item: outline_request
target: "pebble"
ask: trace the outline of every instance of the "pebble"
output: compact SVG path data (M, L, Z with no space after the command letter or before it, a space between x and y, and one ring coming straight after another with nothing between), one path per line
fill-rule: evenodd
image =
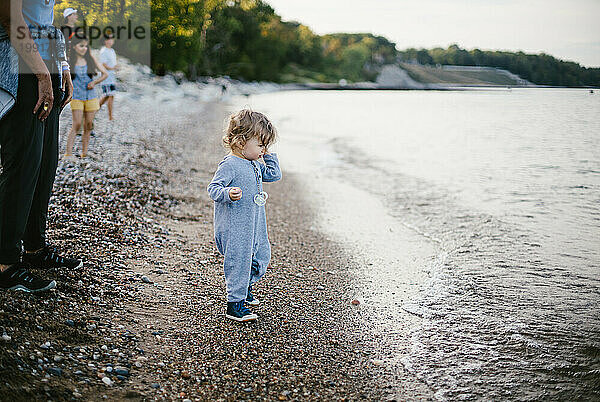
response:
M63 359L63 357L58 355L55 355L54 357L54 361L57 362L61 362Z
M58 376L62 376L63 372L62 368L52 367L47 369L48 373Z
M360 303L360 301L356 299L355 299L351 301L351 304L354 305L359 305Z
M52 344L48 341L43 344L39 346L41 347L39 348L44 349L49 349L51 345Z
M108 377L106 376L102 378L102 382L108 386L112 386L113 385L113 381Z
M114 373L118 375L124 376L128 376L130 375L129 370L124 367L120 366L116 366L114 369Z
M152 283L152 281L145 275L143 276L142 276L141 280L145 283Z
M74 327L75 326L75 322L73 320L69 319L68 319L66 321L65 319L65 324L71 327Z
M10 336L5 333L6 334L3 334L1 338L2 338L2 340L7 342L11 340L12 339L11 336Z
M315 289L320 290L325 290L325 287L320 285Z

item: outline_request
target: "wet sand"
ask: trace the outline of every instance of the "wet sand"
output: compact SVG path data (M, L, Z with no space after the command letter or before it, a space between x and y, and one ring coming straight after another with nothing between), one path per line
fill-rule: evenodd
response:
M432 399L431 391L389 358L390 347L398 344L398 333L406 346L410 322L389 338L373 314L385 314L377 303L369 304L375 294L365 285L382 279L365 277L365 267L374 262L349 253L347 245L318 225L322 213L306 197L305 184L295 174L285 172L283 181L266 186L270 195L267 212L273 255L270 271L257 287L259 321L244 326L224 319L225 293L221 262L212 239L212 203L204 190L224 152L220 144L222 122L227 112L220 104L183 101L158 104L144 96L118 99L117 122L107 123L104 110L100 111L88 161L60 162L50 216L49 238L67 254L84 258L85 267L79 272L50 271L39 274L57 279L58 289L38 296L9 292L1 292L0 331L4 335L0 352L0 394L7 398L48 399L97 399L238 400L349 400ZM68 109L63 117L63 136L71 124ZM357 298L363 302L357 307L350 302ZM406 285L417 283L407 277Z

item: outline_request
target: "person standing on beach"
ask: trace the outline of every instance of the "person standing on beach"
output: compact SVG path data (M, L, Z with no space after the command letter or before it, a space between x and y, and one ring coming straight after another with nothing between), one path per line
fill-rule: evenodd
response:
M66 49L70 49L71 45L71 41L75 33L76 29L76 25L78 21L79 16L78 14L78 10L68 7L63 12L63 25L60 30L62 30L66 40Z
M100 108L107 102L109 121L113 121L113 116L114 96L116 92L116 80L115 73L119 66L117 63L117 57L114 49L112 48L114 44L114 35L105 36L104 45L100 51L100 61L105 69L108 71L108 77L102 85L102 97L100 101Z
M82 265L81 261L60 256L46 241L47 213L58 161L59 113L71 100L72 88L66 58L64 37L61 31L52 25L54 17L54 0L11 0L0 2L0 88L11 94L15 101L11 109L0 121L0 154L2 169L0 176L0 288L36 292L53 289L57 282L39 278L30 272L31 267L42 268L76 268Z
M72 127L68 135L65 156L65 158L73 158L72 153L76 134L81 128L83 123L83 128L81 158L87 157L88 149L93 122L96 112L100 109L98 97L95 86L107 78L108 74L104 67L92 56L89 48L88 41L86 37L76 35L73 39L69 57L74 88L73 99L71 103L72 117ZM100 77L94 80L93 78L99 70L101 73Z
M230 152L219 164L217 171L207 189L210 196L214 201L214 223L215 239L218 250L224 257L224 269L227 292L227 302L226 317L239 322L253 321L257 319L257 315L252 313L246 305L256 306L260 302L252 295L252 287L265 273L271 257L271 250L267 230L265 206L268 196L262 187L262 182L273 182L281 179L281 172L277 156L268 152L268 147L276 141L276 130L264 114L245 109L232 115L223 142ZM262 156L264 163L258 161Z

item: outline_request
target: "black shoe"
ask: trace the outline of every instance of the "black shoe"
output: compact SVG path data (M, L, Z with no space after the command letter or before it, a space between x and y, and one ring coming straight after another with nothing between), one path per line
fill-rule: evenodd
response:
M56 250L47 245L41 250L33 254L25 253L23 255L23 262L28 263L34 267L46 269L49 268L63 268L74 269L81 268L83 265L82 261L75 259L67 258L59 255Z
M227 305L226 317L233 320L240 322L244 322L256 320L258 318L257 315L252 313L244 304L244 300L237 302L228 302Z
M38 278L29 271L30 266L26 263L18 263L12 265L2 272L0 272L0 288L10 290L19 290L27 292L39 292L46 291L57 286L54 280L51 281Z

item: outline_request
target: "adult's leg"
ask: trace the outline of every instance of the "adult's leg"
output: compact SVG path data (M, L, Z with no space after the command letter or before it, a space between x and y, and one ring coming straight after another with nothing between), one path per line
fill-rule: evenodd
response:
M93 126L93 122L96 112L97 111L91 112L84 112L84 123L83 121L84 129L82 139L82 149L81 156L83 157L87 156L88 152L88 148L90 140L90 136Z
M69 132L67 140L65 155L68 156L72 155L76 135L82 127L83 117L83 110L72 110L72 126Z
M44 123L44 134L42 156L39 175L29 215L23 240L24 249L30 252L37 251L46 245L46 240L45 236L47 219L48 206L55 178L58 161L58 141L60 109L64 93L60 90L54 91L54 106L49 116ZM53 76L53 88L59 88L59 81L58 76Z
M38 98L38 85L37 78L32 74L20 74L17 99L13 109L0 121L0 162L3 169L0 175L0 264L7 265L19 262L21 251L21 244L31 206L39 172L42 154L43 132L43 123L32 113Z

